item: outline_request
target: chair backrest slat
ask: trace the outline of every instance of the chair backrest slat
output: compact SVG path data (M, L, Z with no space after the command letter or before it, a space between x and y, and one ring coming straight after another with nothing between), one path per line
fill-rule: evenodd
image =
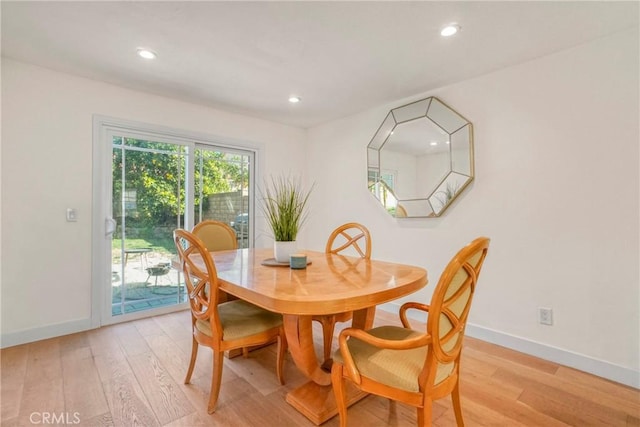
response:
M358 223L345 223L334 230L328 239L326 246L325 252L328 253L338 254L351 248L357 252L362 258L371 259L371 239L369 231L366 227Z
M221 336L222 330L217 311L218 299L218 280L216 267L210 253L200 239L194 234L182 229L174 230L174 240L180 261L193 318L210 322L212 333ZM205 268L201 268L203 263Z
M439 366L451 364L451 372L457 372L465 329L472 301L479 275L489 247L490 239L481 236L463 248L452 258L442 274L432 296L427 324L427 332L432 338L424 368L420 380L428 382L432 378Z

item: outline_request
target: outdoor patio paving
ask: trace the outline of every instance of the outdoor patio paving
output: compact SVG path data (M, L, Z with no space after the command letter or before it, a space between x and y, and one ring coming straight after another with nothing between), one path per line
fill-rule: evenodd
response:
M171 305L186 301L186 295L177 270L170 268L171 259L166 255L149 252L142 254L138 254L134 257L130 257L127 261L123 272L121 263L112 263L112 316ZM155 268L152 272L158 275L150 274L150 268ZM124 288L122 281L123 274L125 281ZM168 266L165 268L156 268L160 266Z

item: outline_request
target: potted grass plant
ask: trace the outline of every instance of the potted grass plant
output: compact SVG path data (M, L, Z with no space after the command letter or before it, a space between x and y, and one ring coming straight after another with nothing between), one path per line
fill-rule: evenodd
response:
M280 176L271 178L271 182L265 182L262 198L261 206L274 237L274 257L277 262L288 263L290 259L290 255L296 252L296 239L300 229L307 219L307 213L308 200L313 186L308 190L303 189L300 180L289 177Z

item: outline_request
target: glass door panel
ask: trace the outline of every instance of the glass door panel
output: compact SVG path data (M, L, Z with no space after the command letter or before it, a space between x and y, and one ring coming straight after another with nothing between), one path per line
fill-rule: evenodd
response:
M173 229L183 227L187 186L186 174L188 157L188 149L183 145L116 136L112 142L112 217L116 223L116 229L112 237L111 263L112 317L143 310L178 304L186 301L184 287L178 272L171 268L171 261L176 255L172 235Z
M231 150L227 150L216 147L204 146L197 146L194 153L195 165L195 183L194 217L196 224L204 220L215 220L223 222L229 225L235 230L239 248L245 248L251 246L252 239L250 215L250 184L253 153Z

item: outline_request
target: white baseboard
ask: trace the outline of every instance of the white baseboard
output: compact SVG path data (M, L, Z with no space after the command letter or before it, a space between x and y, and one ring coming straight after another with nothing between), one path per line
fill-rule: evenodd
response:
M92 329L91 318L83 319L66 322L30 329L26 329L15 332L2 334L0 337L0 348L4 348L27 343L36 341L66 335Z
M635 388L640 390L640 372L605 361L557 347L552 346L477 325L468 323L466 329L466 335L501 346L582 371ZM378 307L383 310L397 314L399 310L399 303L387 303ZM412 316L412 312L408 312L408 316L416 321L425 322L427 316Z

